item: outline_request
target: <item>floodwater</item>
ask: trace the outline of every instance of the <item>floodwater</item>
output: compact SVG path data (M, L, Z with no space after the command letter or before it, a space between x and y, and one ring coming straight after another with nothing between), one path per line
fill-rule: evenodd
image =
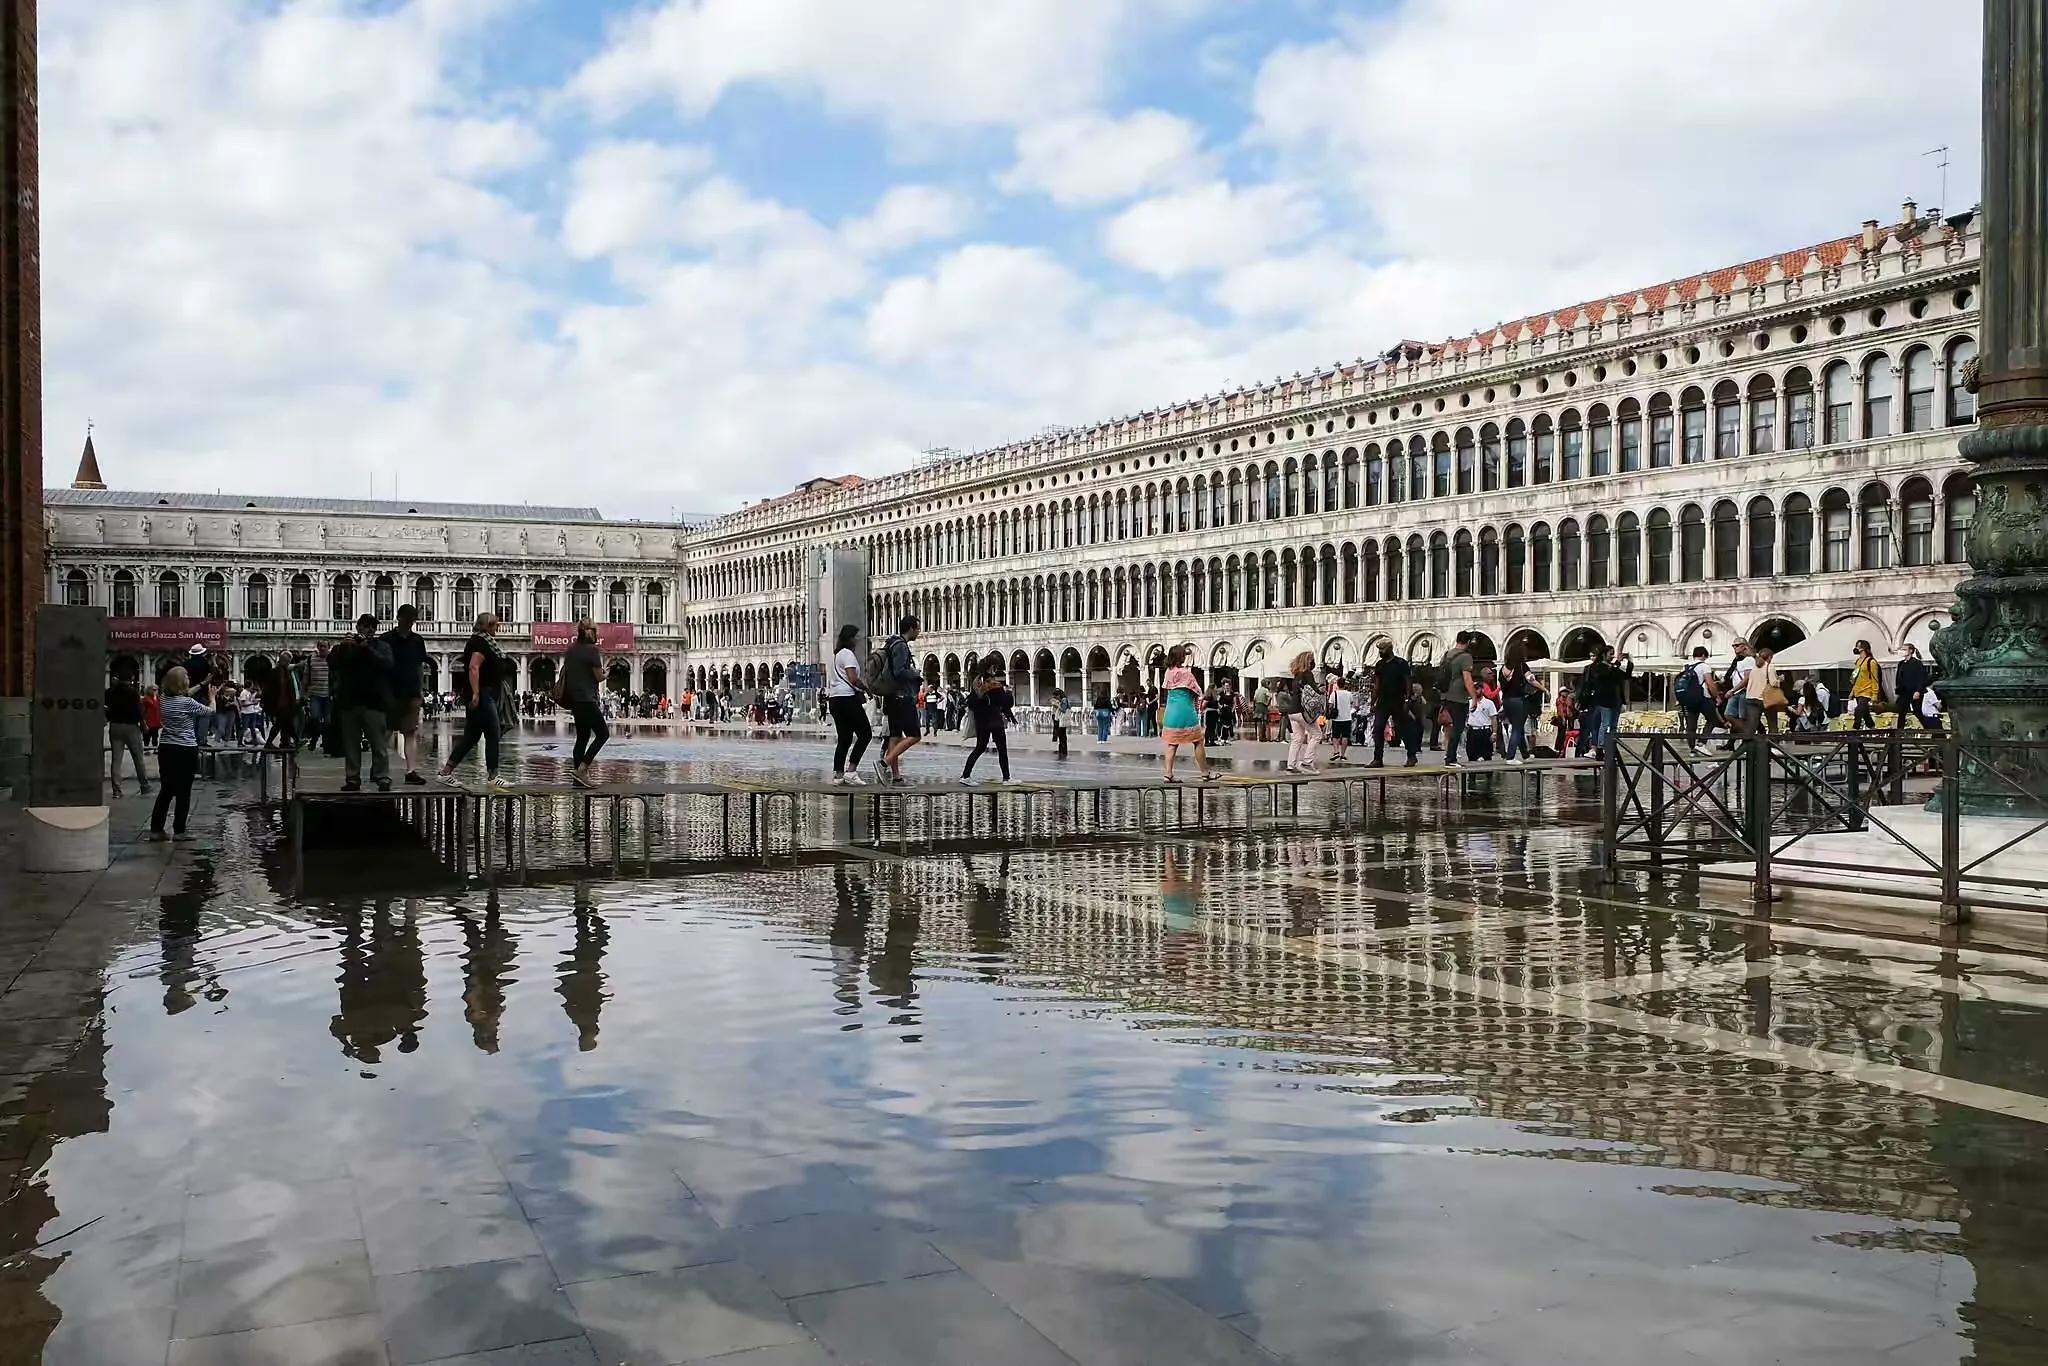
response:
M131 846L74 911L80 884L10 879L0 932L0 1360L113 1363L881 1363L1365 1363L2048 1362L2047 961L2008 951L1923 944L1808 923L1754 924L1713 891L1590 880L1589 800L1567 779L1444 803L1436 786L1396 794L1347 830L1321 805L1202 830L1125 821L1100 838L863 847L798 860L621 878L562 859L533 881L415 880L404 857L372 858L289 897L276 829L246 781L213 783L190 846ZM620 739L611 757L650 781L817 772L814 743ZM515 772L539 780L566 761L545 732L514 747ZM1037 740L1019 775L1134 762L1079 756L1062 770ZM931 749L908 764L956 773L961 751Z

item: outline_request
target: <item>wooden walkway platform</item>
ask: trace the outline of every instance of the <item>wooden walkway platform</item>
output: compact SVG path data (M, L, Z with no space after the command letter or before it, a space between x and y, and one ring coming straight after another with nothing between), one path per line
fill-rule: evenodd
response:
M849 786L824 781L609 784L587 787L546 784L394 786L391 791L343 791L326 783L289 785L282 793L293 852L295 884L302 879L309 815L383 809L416 831L435 854L462 870L493 871L501 844L505 870L530 867L530 827L535 813L568 807L582 816L586 863L596 860L590 837L599 811L607 816L609 862L622 872L624 814L638 808L641 861L652 867L654 812L716 802L723 855L734 858L738 821L744 817L744 851L772 858L778 826L785 834L781 853L791 858L802 852L803 807L844 801L849 830L861 803L866 803L875 844L882 845L883 816L893 809L897 849L910 849L911 812L922 803L922 828L930 840L938 802L961 804L970 838L978 838L977 798L986 803L991 838L1000 835L1002 808L1021 809L1027 824L1043 810L1046 841L1057 844L1064 813L1068 832L1104 828L1116 798L1135 796L1141 825L1156 829L1186 823L1191 807L1195 825L1204 826L1237 803L1249 821L1262 792L1268 817L1278 817L1283 791L1291 812L1298 812L1302 789L1335 791L1344 825L1364 811L1368 789L1435 783L1446 797L1478 783L1520 782L1528 799L1545 777L1598 774L1597 759L1376 767L1352 764L1309 774L1278 772L1166 783L1156 773L979 783L945 781Z

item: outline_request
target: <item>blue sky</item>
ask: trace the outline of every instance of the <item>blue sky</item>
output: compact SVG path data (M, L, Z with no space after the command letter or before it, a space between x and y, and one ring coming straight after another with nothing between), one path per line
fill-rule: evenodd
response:
M67 479L89 417L111 482L128 486L430 496L594 502L623 516L719 512L818 473L899 469L930 445L972 449L1289 373L1837 235L1937 194L1930 146L1951 144L1950 208L1975 202L1976 17L1892 0L1810 0L1789 25L1775 2L1734 0L1714 15L1620 3L1537 6L1482 0L1337 5L1219 0L1021 0L975 7L921 0L72 0L43 7L47 469Z

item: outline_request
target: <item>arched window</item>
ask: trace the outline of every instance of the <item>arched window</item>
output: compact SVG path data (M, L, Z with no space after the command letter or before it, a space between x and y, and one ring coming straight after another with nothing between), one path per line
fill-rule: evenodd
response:
M555 622L556 618L556 590L551 580L545 578L535 581L532 591L532 619L538 622ZM890 624L893 629L893 620Z
M1469 495L1475 491L1476 471L1476 449L1472 431L1469 427L1459 429L1455 440L1456 456L1456 490L1459 495Z
M471 623L478 616L476 587L473 579L464 576L458 578L454 586L454 618L457 623Z
M1501 488L1502 470L1502 454L1500 432L1496 424L1488 423L1482 426L1480 434L1480 478L1482 491L1496 491Z
M1500 565L1501 557L1498 533L1491 527L1481 530L1479 549L1479 593L1483 596L1491 596L1500 592Z
M1823 376L1824 429L1823 440L1829 444L1839 444L1853 439L1853 406L1850 368L1847 363L1838 361L1828 367Z
M1244 491L1239 472L1233 469L1229 472L1227 484L1228 490L1228 525L1238 525L1243 521Z
M1505 533L1505 547L1504 554L1506 563L1505 590L1507 594L1513 595L1525 592L1527 551L1523 528L1518 524L1510 524Z
M1420 535L1410 535L1406 547L1407 573L1407 597L1411 600L1420 600L1426 596L1428 565L1424 541Z
M493 587L493 612L503 622L512 622L517 619L515 587L511 578L499 577Z
M436 608L436 582L429 576L417 576L413 588L413 603L422 621L432 622L438 619Z
M1589 473L1594 477L1606 476L1613 471L1613 426L1608 408L1603 404L1595 404L1587 414L1589 457Z
M201 581L202 616L214 619L224 619L227 615L227 602L228 596L226 578L216 570L207 574Z
M1146 489L1145 500L1146 518L1144 531L1147 536L1159 535L1161 498L1157 486L1149 484Z
M1862 539L1862 570L1892 568L1892 535L1889 491L1881 483L1871 483L1864 488L1859 498L1859 505Z
M1625 512L1618 518L1616 536L1619 585L1623 587L1638 587L1641 582L1641 539L1640 520L1634 512Z
M1602 514L1595 514L1587 522L1586 535L1587 587L1596 590L1611 587L1611 543L1608 519Z
M1278 595L1279 583L1279 562L1273 551L1266 551L1261 558L1262 582L1261 605L1268 610L1280 604Z
M1777 402L1772 379L1768 374L1759 374L1750 380L1747 392L1749 404L1749 449L1751 454L1767 454L1775 450Z
M1821 505L1823 572L1842 572L1851 569L1852 551L1852 513L1848 493L1838 488L1829 490L1824 494Z
M1910 349L1904 359L1903 368L1905 391L1904 430L1908 432L1922 432L1930 430L1936 425L1936 370L1932 351L1923 346Z
M1862 376L1865 439L1879 439L1891 435L1891 413L1894 383L1890 358L1882 353L1876 353L1865 359Z
M1934 563L1935 533L1934 500L1931 486L1927 480L1917 477L1907 481L1902 488L1899 501L1902 515L1902 529L1900 539L1901 563L1908 567L1924 567Z
M1680 577L1683 582L1699 582L1705 578L1706 526L1703 511L1696 504L1687 504L1681 510L1679 527Z
M1742 417L1739 391L1734 382L1724 380L1715 387L1713 399L1713 432L1714 454L1717 459L1734 458L1741 453L1742 429Z
M1335 548L1326 544L1322 549L1319 559L1320 569L1320 583L1317 601L1318 605L1330 605L1338 601L1338 560Z
M1453 488L1453 460L1449 436L1445 433L1439 432L1433 436L1431 444L1432 476L1432 495L1439 498L1451 496Z
M1334 451L1326 451L1322 458L1322 491L1321 506L1325 513L1339 510L1339 472L1338 457Z
M1804 493L1793 493L1785 499L1783 507L1785 573L1802 575L1814 572L1814 515L1811 501Z
M268 577L259 572L250 575L245 584L245 616L252 621L267 621L270 616L270 598Z
M1576 480L1584 476L1584 454L1585 436L1577 409L1567 409L1561 416L1559 424L1559 437L1561 457L1560 477L1565 480Z
M1367 448L1365 463L1364 488L1364 498L1366 506L1374 506L1381 503L1385 486L1385 465L1379 445L1375 444Z
M1342 455L1342 506L1346 511L1359 507L1359 458L1356 448L1347 448Z
M1674 463L1674 417L1670 396L1660 392L1652 397L1649 404L1650 442L1650 464L1652 468L1668 468Z
M1789 450L1809 449L1815 444L1814 393L1810 373L1803 367L1794 367L1785 377L1783 392L1786 414L1785 448Z
M1618 410L1619 445L1620 449L1620 470L1625 473L1639 471L1642 467L1642 428L1639 403L1634 398L1622 400Z
M1229 506L1226 500L1225 481L1220 478L1213 478L1209 484L1209 496L1210 506L1209 523L1211 527L1223 527L1231 520Z
M1442 598L1450 595L1450 551L1448 538L1442 531L1432 532L1429 541L1429 597Z
M182 594L182 580L176 572L164 571L156 579L155 614L161 617L178 617L183 615Z
M1429 488L1429 453L1423 437L1418 434L1409 439L1409 477L1407 495L1411 501L1418 501L1427 497Z
M1282 467L1283 515L1290 517L1298 516L1302 510L1299 495L1299 474L1296 461L1290 457Z
M1647 520L1648 560L1648 582L1652 585L1668 584L1672 581L1673 537L1672 521L1668 510L1660 508L1652 511Z
M1560 591L1578 591L1581 586L1581 557L1582 549L1579 525L1575 518L1566 518L1559 523L1557 537L1557 585Z
M1697 387L1688 387L1681 394L1681 408L1683 437L1682 462L1689 465L1703 462L1706 458L1707 436L1707 415L1704 393Z
M300 572L291 578L288 590L290 619L296 622L311 621L313 614L313 582L309 575Z
M134 574L126 569L116 570L113 576L110 615L116 617L133 617L138 615L137 606L138 589Z
M1374 541L1366 541L1361 550L1361 571L1362 577L1361 600L1365 602L1377 602L1380 598L1380 557L1378 543Z
M1301 510L1303 515L1315 515L1321 505L1319 480L1316 460L1313 456L1303 457L1301 472Z
M1552 583L1551 576L1551 532L1547 523L1537 522L1530 528L1528 549L1531 590L1536 593L1545 593L1551 590Z
M1460 597L1473 596L1475 559L1473 538L1468 530L1460 529L1454 539L1454 595Z
M64 587L63 601L66 606L81 607L91 606L92 591L90 577L81 569L73 569L66 574L63 581Z
M1533 482L1538 485L1553 482L1555 475L1555 451L1556 441L1552 421L1548 415L1538 415L1533 424Z
M1951 425L1965 424L1975 421L1976 409L1975 395L1966 387L1966 369L1969 362L1975 359L1978 353L1977 345L1973 339L1965 337L1952 340L1946 349L1944 357L1944 368L1946 376L1946 422Z
M1511 489L1526 486L1528 469L1528 437L1523 422L1519 419L1513 419L1508 423L1506 447L1506 487Z
M579 621L592 617L594 590L591 581L580 578L573 581L570 586L570 620Z
M1397 601L1402 599L1404 582L1403 559L1399 541L1395 538L1387 537L1384 548L1384 567L1385 601Z
M1750 501L1747 512L1748 528L1748 576L1754 578L1769 578L1775 574L1776 528L1776 511L1770 499L1759 495Z
M1192 528L1198 530L1206 529L1208 525L1208 511L1209 507L1207 485L1205 476L1198 475L1191 486L1192 494L1189 506L1193 516Z
M1735 503L1729 500L1721 500L1715 504L1712 516L1712 545L1713 577L1718 580L1731 580L1740 577L1741 515Z
M1264 471L1265 493L1265 516L1269 520L1282 516L1283 499L1278 467L1275 462L1268 461Z
M1973 481L1967 475L1957 474L1949 477L1943 485L1944 521L1944 559L1946 563L1959 564L1967 562L1967 540L1976 512L1976 493Z

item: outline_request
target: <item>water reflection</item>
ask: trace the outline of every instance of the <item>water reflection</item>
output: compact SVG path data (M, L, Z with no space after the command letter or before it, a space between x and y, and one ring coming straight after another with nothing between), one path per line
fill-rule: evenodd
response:
M338 1005L328 1027L347 1057L371 1066L382 1062L382 1049L395 1043L398 1053L413 1053L420 1047L420 1033L427 1020L429 1003L425 953L419 931L420 903L413 899L380 898L370 904L367 917L359 910L344 915L337 990Z
M480 1051L492 1055L499 1051L499 1025L506 1007L506 990L512 979L519 943L504 923L499 889L487 890L482 918L459 907L454 908L464 943L462 958L464 1016L470 1026L473 1045Z
M579 1052L591 1052L598 1047L600 1017L608 996L602 964L610 937L609 927L597 910L594 890L588 884L578 883L573 891L573 940L559 963L556 990L561 1000L563 1012L576 1031Z

